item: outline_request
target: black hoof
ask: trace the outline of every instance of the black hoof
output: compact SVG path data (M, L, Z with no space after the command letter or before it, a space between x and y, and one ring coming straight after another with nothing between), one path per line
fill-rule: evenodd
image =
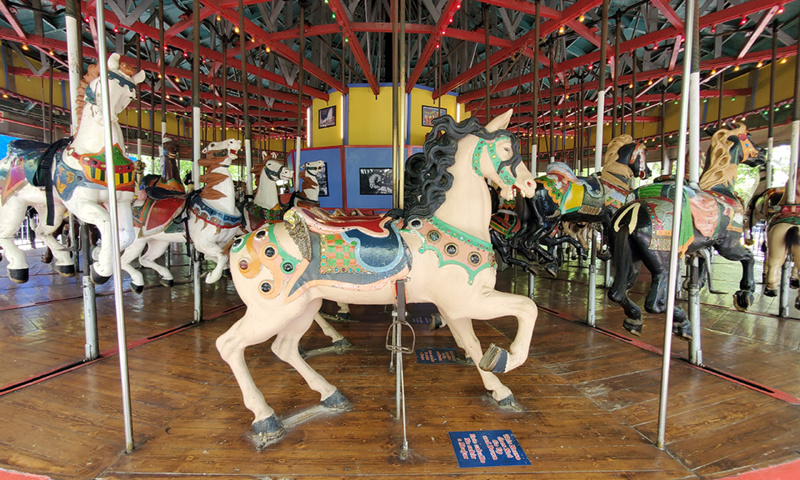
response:
M799 295L796 299L795 303L795 307L796 309L800 309L800 297Z
M546 265L544 269L551 277L556 278L557 278L558 269L558 265L556 264L551 264L553 263Z
M232 279L232 277L231 270L226 268L223 271L222 277L223 276L228 279Z
M64 277L74 277L76 273L75 267L72 263L67 265L55 265L55 269L58 274Z
M765 296L770 297L776 297L778 293L778 291L777 289L767 288L765 286L763 293Z
M54 258L51 252L48 250L46 253L41 256L41 262L45 264L50 264Z
M481 370L495 373L504 373L506 370L509 354L505 349L498 347L494 344L491 344L479 362L479 367Z
M336 320L340 322L350 322L351 320L350 313L346 312L342 312L344 313L337 313L335 316Z
M110 276L103 276L96 273L94 266L90 267L91 273L91 280L93 284L97 285L101 285L106 283L110 278Z
M165 287L173 287L174 285L174 280L172 279L167 280L165 279L161 279L160 282L161 285Z
M137 294L141 294L143 291L144 286L142 285L137 285L132 282L131 281L130 287L131 285L131 291Z
M9 267L8 272L9 278L15 283L21 284L26 283L29 279L29 271L27 268L23 269L10 269Z
M790 288L795 289L796 289L800 288L800 278L791 278L790 281Z
M753 295L749 291L741 290L734 294L734 304L737 310L741 312L745 312L752 305L753 299Z
M682 323L675 323L673 326L673 334L678 337L685 340L691 340L692 338L691 323L687 320Z
M509 407L516 406L516 403L513 394L514 393L510 394L504 398L498 401L498 404L503 407Z
M636 321L631 319L626 319L623 323L623 328L627 331L636 336L640 336L642 332L643 322L640 320Z
M329 409L342 411L348 409L352 406L348 399L337 389L334 393L327 398L321 402L324 407Z
M337 353L343 353L351 348L352 348L352 344L345 338L343 338L339 340L332 343L332 345L335 349Z
M263 446L284 436L286 432L281 421L273 413L273 415L264 419L257 421L252 424L255 438L261 446Z
M429 324L429 330L432 331L442 328L445 326L444 320L440 313L432 313Z

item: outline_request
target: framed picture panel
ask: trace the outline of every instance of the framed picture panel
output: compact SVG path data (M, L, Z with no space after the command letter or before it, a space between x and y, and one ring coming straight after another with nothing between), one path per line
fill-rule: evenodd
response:
M318 121L320 129L325 128L332 127L336 125L336 105L324 108L319 110L319 117Z
M359 186L361 195L392 195L393 191L393 175L392 168L359 168Z
M433 120L439 117L447 114L447 110L444 108L440 108L429 106L422 106L422 126L433 126Z

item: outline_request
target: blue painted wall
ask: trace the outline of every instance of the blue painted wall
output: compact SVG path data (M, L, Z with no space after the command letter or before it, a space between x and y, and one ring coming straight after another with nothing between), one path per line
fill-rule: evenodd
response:
M328 148L318 148L302 150L300 158L300 167L307 163L321 160L326 162L326 166L328 181L328 196L320 196L320 206L323 208L341 208L343 204L342 174L341 147L330 147ZM292 154L287 161L294 162L294 154ZM299 189L301 185L295 186Z

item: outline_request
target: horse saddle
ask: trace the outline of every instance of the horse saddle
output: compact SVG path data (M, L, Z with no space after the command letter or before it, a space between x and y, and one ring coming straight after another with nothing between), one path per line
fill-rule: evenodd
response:
M394 220L390 217L384 216L332 216L325 211L318 208L310 209L305 207L297 206L292 209L305 221L311 231L322 234L332 234L357 231L363 234L379 237L387 237L390 233L390 229L386 226Z
M176 196L163 198L157 200L148 196L143 205L133 207L133 216L134 226L140 228L140 236L148 236L160 233L173 226L174 220L180 216L184 210L185 203L185 196Z

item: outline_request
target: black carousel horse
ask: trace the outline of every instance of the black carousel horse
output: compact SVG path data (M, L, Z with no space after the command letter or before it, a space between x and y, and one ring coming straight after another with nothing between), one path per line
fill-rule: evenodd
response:
M754 166L764 162L763 154L754 147L743 125L734 130L721 129L714 133L703 173L699 182L699 190L684 186L683 219L680 226L679 255L693 255L712 247L725 259L742 262L743 272L739 289L734 296L736 308L744 312L752 302L755 288L753 276L754 259L752 252L741 244L744 218L744 206L733 190L739 164ZM645 303L645 310L650 313L663 313L666 309L668 281L669 255L673 225L672 219L675 191L675 181L664 181L639 188L629 195L629 202L618 210L611 223L609 239L615 274L608 298L622 306L627 317L623 324L624 329L638 336L642 330L642 311L626 294L637 279L642 263L651 272L652 282ZM691 338L691 326L684 310L676 306L674 313L674 333L684 338Z
M580 252L584 249L577 240L567 234L554 239L552 234L561 221L601 224L605 234L612 216L624 203L625 197L632 190L634 178L646 178L650 173L645 161L645 145L634 141L630 135L621 135L611 140L608 144L601 173L585 177L576 177L571 168L559 161L548 165L545 175L536 179L536 192L532 198L517 198L514 206L516 218L508 213L493 216L491 235L493 246L505 263L531 268L531 264L514 258L511 254L512 248L517 248L532 264L545 264L546 271L555 277L558 267L558 260L551 250L560 243L569 242Z

